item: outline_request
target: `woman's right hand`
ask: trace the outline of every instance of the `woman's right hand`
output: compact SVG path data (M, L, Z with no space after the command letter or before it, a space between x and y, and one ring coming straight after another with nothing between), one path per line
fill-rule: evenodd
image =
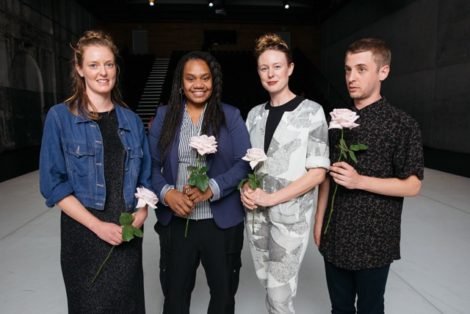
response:
M240 198L242 203L244 207L250 210L253 210L257 208L256 204L254 202L250 197L250 194L254 192L249 186L248 182L245 182L240 190Z
M122 227L114 223L112 223L100 221L94 231L97 236L104 241L114 246L120 245L123 242L122 237Z
M176 215L181 217L185 217L191 213L194 207L194 203L191 201L187 195L175 189L170 189L165 195L165 201L168 206L174 211Z

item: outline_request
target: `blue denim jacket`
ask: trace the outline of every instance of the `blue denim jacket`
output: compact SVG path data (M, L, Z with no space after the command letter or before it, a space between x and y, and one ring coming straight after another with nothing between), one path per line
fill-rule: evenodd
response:
M46 201L46 205L51 207L68 195L74 195L84 206L100 210L104 209L106 195L106 191L103 162L104 156L101 133L98 125L95 121L71 113L66 104L59 104L52 107L47 115L44 127L40 156L40 190ZM126 157L124 171L123 194L127 211L133 211L136 203L134 195L136 187L143 186L151 190L151 162L148 143L143 125L139 117L129 109L116 105L115 108L118 120L118 130L120 139L126 151Z

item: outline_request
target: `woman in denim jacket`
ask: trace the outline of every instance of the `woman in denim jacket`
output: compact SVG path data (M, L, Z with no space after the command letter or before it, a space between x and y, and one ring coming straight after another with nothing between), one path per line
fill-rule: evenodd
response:
M140 238L123 243L119 217L122 211L132 212L134 217L133 226L141 228L147 216L147 207L135 209L136 201L134 194L138 186L150 188L151 165L148 145L142 122L122 101L117 85L118 70L116 63L117 49L109 35L99 31L87 31L73 48L74 55L73 80L73 95L63 103L54 106L49 110L45 123L40 156L40 188L48 207L56 205L61 209L61 264L67 295L69 313L145 313L142 260L142 242ZM112 246L115 247L96 281L92 282L97 271Z

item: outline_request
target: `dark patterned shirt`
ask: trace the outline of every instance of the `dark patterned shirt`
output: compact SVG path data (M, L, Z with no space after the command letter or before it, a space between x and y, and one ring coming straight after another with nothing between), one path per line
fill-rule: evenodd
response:
M403 197L394 197L381 195L361 190L351 190L338 186L332 218L326 234L322 236L320 250L326 260L338 267L353 270L357 270L384 266L400 258L400 229ZM348 159L347 162L353 166L359 174L379 178L397 178L404 179L414 174L422 181L424 165L421 134L417 122L405 113L389 104L383 97L381 100L360 110L354 109L360 117L357 122L359 126L350 130L344 128L344 139L348 145L361 143L367 145L369 149L357 153L358 164ZM330 156L332 164L339 159L339 153L338 145L341 130L332 128L329 133L330 149ZM336 184L331 179L330 192L330 197L325 214L324 227L327 221L330 209L332 193Z

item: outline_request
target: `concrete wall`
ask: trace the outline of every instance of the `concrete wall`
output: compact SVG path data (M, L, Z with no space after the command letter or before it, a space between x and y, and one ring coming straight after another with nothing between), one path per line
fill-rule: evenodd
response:
M38 145L40 141L44 114L49 106L62 100L68 93L69 88L70 54L69 43L74 41L84 30L89 28L96 23L91 16L73 1L49 0L1 0L0 5L0 154L5 151Z
M392 49L392 73L383 85L383 94L391 103L412 115L421 125L425 147L470 154L470 142L467 138L470 134L470 87L469 83L470 69L470 2L466 0L440 0L390 1L354 0L322 25L321 40L321 69L337 88L346 95L344 79L344 52L348 44L357 39L364 37L380 37L387 41Z

